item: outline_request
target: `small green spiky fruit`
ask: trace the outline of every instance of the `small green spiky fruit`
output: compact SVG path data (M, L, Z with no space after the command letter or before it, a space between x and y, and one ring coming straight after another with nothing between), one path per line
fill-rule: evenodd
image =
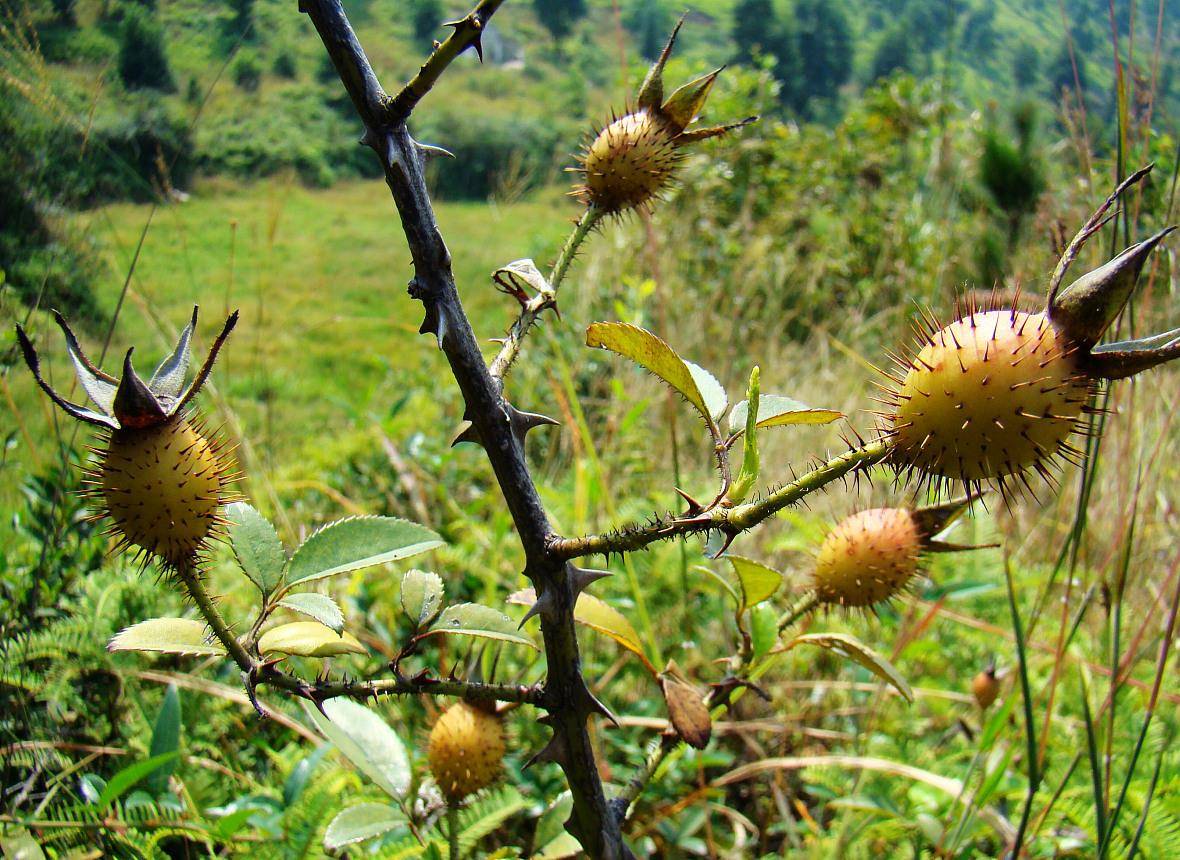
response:
M616 212L637 207L652 199L668 181L679 159L674 141L674 134L663 121L648 110L641 110L616 119L605 127L590 144L584 158L585 183L581 193L587 203L608 212Z
M869 607L892 598L908 584L918 570L923 538L918 524L910 511L893 508L878 508L860 511L841 521L829 534L821 546L813 574L813 588L820 604L853 608Z
M919 473L936 486L950 479L973 483L1016 476L1032 468L1049 479L1046 464L1073 451L1067 440L1078 428L1092 384L1077 366L1075 349L1043 313L1032 314L1011 310L974 312L947 326L928 332L920 351L901 369L905 372L892 393L895 406L888 425L894 467Z
M112 430L107 445L100 450L100 460L95 471L102 510L112 521L112 530L124 544L138 547L175 568L196 556L214 530L228 471L216 443L211 441L189 419L181 417L151 427Z
M506 746L502 721L497 715L465 702L458 702L442 713L429 734L428 759L431 774L450 803L456 803L490 785L500 776Z

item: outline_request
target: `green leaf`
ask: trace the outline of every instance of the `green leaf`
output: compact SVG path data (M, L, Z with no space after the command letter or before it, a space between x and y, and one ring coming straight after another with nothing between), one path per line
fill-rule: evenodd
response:
M913 693L908 683L892 664L852 636L834 633L821 633L797 636L780 650L787 651L801 644L814 645L842 655L866 668L882 680L890 684L909 702L914 702Z
M844 414L835 410L814 408L790 398L778 395L762 394L759 399L757 428L792 425L827 424L842 418ZM743 430L746 423L749 401L743 400L734 407L729 417L730 431L735 433Z
M345 632L338 634L319 622L296 622L280 625L269 630L260 637L257 644L260 654L277 653L308 657L328 657L351 653L367 654L367 650L352 634Z
M617 610L601 600L583 591L579 596L574 611L574 620L611 638L628 650L637 655L653 676L658 676L658 672L644 651L639 634L629 620ZM530 606L536 601L535 589L527 588L513 594L508 598L510 602Z
M410 557L441 546L444 542L435 532L418 524L392 517L354 517L331 523L311 535L295 552L288 566L287 581L291 584L315 580Z
M273 526L255 508L244 502L236 502L225 507L225 515L229 525L228 530L231 546L238 564L247 577L258 587L264 596L268 596L280 583L287 560L282 544Z
M502 612L494 608L472 603L466 603L448 607L425 633L421 634L420 638L437 634L453 634L487 638L525 645L536 649L535 643L525 634L518 629L518 624Z
M726 498L734 504L742 503L757 483L760 473L760 455L756 430L756 420L760 402L760 366L754 365L751 370L747 391L747 414L745 423L743 443L743 459L741 467L727 491Z
M683 360L698 388L709 412L714 421L719 421L729 405L726 393L719 381L708 371L691 361Z
M325 849L334 850L384 834L405 822L405 818L397 808L388 805L377 803L363 803L345 809L334 817L326 829L323 842Z
M587 346L606 349L631 360L658 377L679 393L704 416L708 422L712 420L710 409L688 365L667 343L648 331L625 323L594 323L587 329Z
M342 633L344 625L344 618L337 604L328 596L316 593L307 592L288 595L278 602L279 605L313 618L333 631L338 634Z
M767 654L773 647L778 637L778 612L770 605L762 604L752 608L750 612L750 632L753 656L759 658Z
M304 709L319 731L360 771L393 798L402 798L410 787L411 771L404 745L396 733L374 712L351 700L338 698L324 702L322 715L314 706L304 701Z
M754 560L739 556L726 555L741 586L742 599L739 611L743 611L768 599L777 591L782 582L782 574L775 570Z
M172 751L134 763L120 770L109 780L95 803L100 812L124 794L139 782L160 767L174 761L179 755L179 751Z
M221 655L226 652L219 642L210 638L207 626L203 621L181 618L157 618L144 621L122 630L111 639L107 646L109 651L136 651L196 655Z
M422 627L436 618L440 610L445 589L443 582L437 574L416 569L412 569L403 576L401 583L400 602L404 611L416 627Z
M180 742L181 717L181 705L179 691L175 684L170 684L167 689L155 722L148 755L154 757L178 751ZM150 775L147 786L151 792L158 795L167 789L168 779L175 768L175 760L161 766Z

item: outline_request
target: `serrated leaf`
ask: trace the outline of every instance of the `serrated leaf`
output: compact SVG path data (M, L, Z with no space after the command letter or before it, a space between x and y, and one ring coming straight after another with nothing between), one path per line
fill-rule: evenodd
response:
M295 552L288 565L287 580L289 584L311 581L411 557L443 545L444 541L432 530L412 522L392 517L355 517L334 522L313 533Z
M144 621L122 630L111 639L107 646L109 651L133 651L196 655L222 655L226 652L219 642L210 638L207 626L203 621L181 618L157 618Z
M479 637L525 645L537 649L535 643L525 634L520 631L516 622L499 610L475 603L465 603L447 607L428 630L421 634L420 638L438 634L449 634Z
M417 628L431 623L440 611L445 590L443 582L437 574L416 569L412 569L402 577L400 595L400 603L404 611Z
M828 424L843 417L843 413L835 410L811 407L791 398L777 395L762 394L759 401L757 428L764 428L776 426ZM741 432L745 427L748 409L748 401L744 400L735 405L729 416L729 426L731 433Z
M308 616L331 629L334 633L339 634L343 631L344 623L344 617L337 604L327 595L309 592L288 595L279 601L279 605Z
M777 591L783 581L781 573L759 562L740 556L726 555L739 581L742 597L740 611L743 611L768 599Z
M639 657L643 664L654 676L659 674L646 654L637 631L628 619L613 607L590 594L584 592L579 595L574 611L574 621L606 635ZM536 600L535 589L527 588L508 596L509 601L520 605L531 606Z
M778 638L778 614L772 606L764 604L753 607L750 611L750 633L753 656L758 659L770 652Z
M179 749L181 724L181 705L179 691L175 684L170 684L167 688L154 725L148 754L153 757L175 752ZM148 787L155 794L159 794L167 788L168 780L175 767L175 760L164 763L149 776Z
M351 653L367 654L366 648L351 634L346 632L339 634L319 622L309 621L284 624L270 629L259 638L257 645L260 654L277 653L308 657L328 657Z
M385 804L375 803L363 803L345 809L335 816L326 829L323 842L325 849L334 850L384 834L404 823L406 819L397 808Z
M244 502L236 502L225 507L225 516L229 523L228 530L231 546L237 561L243 572L267 597L280 583L287 560L283 546L272 524L250 505Z
M646 330L624 323L592 323L587 330L587 346L603 348L629 359L654 374L679 393L709 421L713 420L710 410L687 363L663 340Z
M356 702L341 697L323 702L323 714L308 702L302 702L305 712L319 731L362 773L393 798L403 798L408 789L411 779L411 771L404 745L392 728L377 714Z
M683 360L694 380L710 414L714 421L720 421L728 406L727 395L722 385L709 371L690 361Z
M909 702L914 702L913 693L907 681L890 662L852 636L835 633L821 633L797 636L780 650L787 651L801 644L813 645L835 652L852 660L870 671L882 680L890 684Z

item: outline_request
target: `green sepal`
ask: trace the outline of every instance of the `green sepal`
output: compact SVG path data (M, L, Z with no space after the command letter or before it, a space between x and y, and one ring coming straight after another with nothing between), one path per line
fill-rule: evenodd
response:
M1087 371L1093 375L1112 380L1125 378L1180 357L1180 328L1163 333L1138 339L1110 343L1095 347L1085 359Z
M1057 328L1075 342L1087 346L1097 343L1128 302L1140 275L1144 262L1160 241L1176 228L1168 227L1145 240L1128 248L1106 264L1082 276L1053 297L1047 311L1049 317Z
M661 114L677 133L682 132L701 112L715 81L723 68L718 69L681 86L664 102L660 109Z

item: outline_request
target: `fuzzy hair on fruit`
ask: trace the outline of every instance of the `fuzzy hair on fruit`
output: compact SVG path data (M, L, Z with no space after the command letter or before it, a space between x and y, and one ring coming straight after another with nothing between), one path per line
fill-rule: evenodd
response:
M497 715L462 701L450 707L440 715L430 733L428 745L428 760L430 771L440 789L450 802L455 803L494 783L500 775L506 748L503 724Z
M820 605L850 608L868 608L891 599L907 586L918 571L923 538L917 522L908 510L894 508L875 508L861 511L843 520L832 529L819 550L813 574L813 589Z

